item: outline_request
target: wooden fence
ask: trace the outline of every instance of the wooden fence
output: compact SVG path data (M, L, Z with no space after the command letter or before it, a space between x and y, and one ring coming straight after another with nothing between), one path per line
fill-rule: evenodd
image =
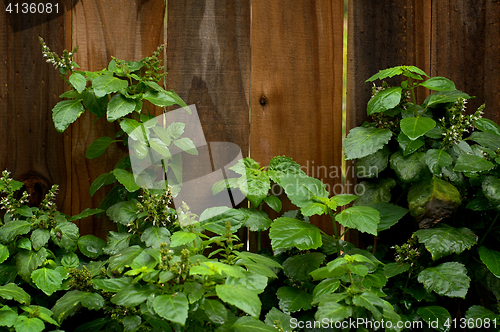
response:
M166 84L190 104L196 104L207 141L226 141L238 144L244 152L265 166L274 155L287 155L308 168L310 174L321 169L339 170L341 162L342 118L342 45L344 10L344 0L166 0L58 0L60 15L45 16L40 14L8 14L6 9L10 1L0 1L0 135L3 141L0 151L0 169L12 170L12 176L25 182L33 203L39 202L53 183L60 184L57 204L66 214L76 214L88 207L97 207L105 192L99 192L91 199L89 195L90 184L99 174L109 171L125 152L115 148L96 160L86 160L83 155L91 142L100 136L114 135L116 124L100 120L93 124L94 118L87 113L61 135L57 133L52 124L51 109L59 100L58 96L67 89L57 73L42 57L38 39L39 34L57 52L79 45L76 60L84 70L99 70L106 66L112 55L125 60L138 60L150 54L159 44L166 43L164 62L168 72ZM348 128L357 125L365 119L365 107L370 95L370 87L363 81L380 69L399 64L414 64L433 75L445 76L457 82L457 88L477 97L470 105L472 110L486 100L486 115L500 123L499 72L500 3L492 0L413 0L395 1L349 0L348 85ZM104 237L113 224L90 218L79 222L82 234L92 233ZM340 184L340 173L336 176L323 172L320 176L331 189ZM332 224L318 218L315 223L328 232L332 233Z

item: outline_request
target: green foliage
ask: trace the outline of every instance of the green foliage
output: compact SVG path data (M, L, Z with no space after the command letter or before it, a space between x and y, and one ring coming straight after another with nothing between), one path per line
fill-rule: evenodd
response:
M465 115L466 103L471 96L456 89L452 81L443 77L428 77L423 71L411 66L399 66L381 71L366 81L371 82L402 75L402 83L393 88L383 82L381 87L373 87L373 98L368 102L367 113L371 120L351 130L344 144L346 159L356 159L357 173L365 192L353 205L374 208L380 212L377 234L381 239L372 246L374 255L387 263L382 272L389 280L388 296L403 320L422 319L427 322L439 319L439 326L429 326L440 331L450 331L451 317L462 316L495 318L499 308L488 300L494 294L481 291L471 294L471 283L485 283L480 274L472 272L477 269L490 273L491 277L488 282L491 286L500 272L496 264L498 251L498 226L500 199L499 161L500 153L500 125L482 117L484 105L471 115ZM341 305L328 303L328 309L342 317L354 314L351 308L347 309ZM465 309L453 308L445 297L461 297L467 303ZM416 100L415 90L425 88L434 91L419 105ZM386 139L382 140L374 134L374 140L366 144L369 134L383 131ZM491 303L488 308L476 306L484 301ZM384 232L390 232L394 229L392 237L384 237ZM314 275L329 276L320 269Z

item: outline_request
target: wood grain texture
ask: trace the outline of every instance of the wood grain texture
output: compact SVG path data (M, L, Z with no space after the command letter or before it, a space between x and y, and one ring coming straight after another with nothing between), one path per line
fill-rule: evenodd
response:
M9 169L12 177L25 183L24 189L31 194L29 205L37 206L53 184L58 184L60 188L56 203L64 213L70 213L71 207L70 134L70 130L63 135L56 132L52 120L52 107L59 101L58 94L64 90L64 83L59 74L50 64L46 63L42 55L38 37L42 36L52 50L61 53L63 49L70 47L71 23L71 0L59 1L59 9L65 16L49 17L42 14L9 14L5 11L7 2L0 1L0 135L3 141L0 150L0 170Z
M230 142L240 146L243 157L248 157L249 133L249 106L248 102L250 85L250 0L168 0L167 41L167 72L166 84L168 89L172 89L190 105L195 104L206 141L210 144L217 142ZM201 202L209 202L212 193L210 186L200 186L191 195ZM195 166L190 166L189 173L201 176L208 175L211 170L206 171L205 162L200 162ZM200 214L203 210L199 207L193 213ZM226 166L229 160L218 160ZM217 161L217 156L212 155L213 161ZM208 152L206 148L198 150Z
M486 107L484 116L500 123L500 100L499 96L500 90L500 47L499 43L500 37L500 2L492 0L447 0L443 1L433 1L432 8L432 46L431 53L432 75L447 77L455 82L457 89L463 91L476 98L469 101L467 110L469 114L474 112L481 104L486 103Z
M281 0L253 0L252 5L252 19L251 136L251 157L263 165L267 165L271 158L278 155L286 155L307 168L309 175L316 176L324 181L332 192L336 184L340 185L341 146L342 134L342 44L343 22L343 1L296 1L291 6L289 1ZM331 221L325 218L313 222L329 233L333 232ZM331 176L332 167L337 167L338 175ZM325 177L323 166L328 170Z
M88 0L78 3L73 9L73 46L80 46L75 59L82 69L94 71L105 68L113 56L119 59L137 61L149 55L160 45L164 43L163 29L165 10L165 0L120 1L112 0ZM72 188L73 192L72 207L73 214L79 213L86 208L96 208L105 196L106 191L102 189L97 192L92 199L89 195L89 187L96 177L103 173L111 171L119 159L126 156L126 150L113 146L102 156L93 160L85 159L84 155L89 145L96 139L103 136L113 137L119 128L117 123L109 123L104 119L100 119L94 123L95 116L87 112L72 127ZM114 228L113 223L94 218L88 218L79 222L81 234L93 234L104 238L110 229Z
M371 85L364 81L380 70L399 65L415 65L429 74L430 70L430 38L431 0L382 1L360 0L350 0L348 5L349 9L348 22L348 59L347 82L347 130L359 125L367 119L366 112L366 105L371 95ZM418 91L417 99L422 102L425 97L426 90ZM399 80L387 80L396 84Z

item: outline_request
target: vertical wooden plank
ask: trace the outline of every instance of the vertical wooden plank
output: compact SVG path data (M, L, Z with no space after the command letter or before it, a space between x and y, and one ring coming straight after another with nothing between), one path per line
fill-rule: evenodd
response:
M281 0L253 0L252 5L252 20L251 135L251 157L266 166L271 158L278 155L285 155L292 158L307 169L309 175L322 179L328 186L331 193L341 193L341 177L340 173L342 129L342 44L343 22L343 1L296 1L291 6L289 1ZM329 233L333 233L333 227L329 219L314 220L314 223Z
M229 142L237 144L240 148L244 157L248 156L249 116L249 107L248 102L250 78L250 0L168 0L167 40L167 67L168 75L166 79L167 88L172 89L190 105L195 104L206 141L209 145L215 142ZM206 203L212 195L210 186L200 186L196 192L190 193ZM205 170L204 163L199 162L196 167L190 167L190 172L200 176L208 175L212 170ZM194 213L199 214L204 210L200 207L191 206ZM208 150L203 148L198 151L204 151L208 158ZM216 157L212 155L214 161Z
M25 188L31 195L29 204L36 207L53 184L58 184L60 189L56 203L63 212L70 213L71 196L70 151L70 132L63 135L57 133L52 122L52 107L57 103L59 94L64 88L64 83L60 78L60 74L51 65L47 64L42 56L38 36L42 36L53 51L61 53L64 48L69 48L71 32L71 0L57 1L59 15L53 7L53 14L18 14L6 12L6 5L12 2L4 1L0 2L0 133L3 141L0 151L0 170L7 169L12 172L11 177L25 182Z
M157 47L163 43L163 27L165 11L165 0L118 1L114 0L88 0L78 2L75 6L73 12L73 46L80 46L76 56L76 62L85 70L95 71L106 67L112 56L120 59L137 61L151 54ZM113 137L119 128L117 123L107 123L105 119L100 119L94 124L95 117L91 114L84 114L72 127L72 188L73 192L72 207L73 213L78 213L88 207L97 207L106 194L103 190L98 191L92 199L89 194L89 188L94 179L101 174L110 171L121 157L126 156L127 151L114 146L107 151L105 155L93 160L88 160L84 157L86 149L96 139L103 136ZM111 223L89 218L79 222L81 234L93 233L98 236L105 237L109 230L115 226Z
M364 81L380 70L397 65L414 65L429 73L430 69L430 36L431 0L382 1L360 0L349 0L348 53L347 100L347 130L362 124L367 119L366 112L366 105L371 95L371 86ZM418 100L422 102L425 97L425 91L419 91ZM388 80L388 82L400 82Z
M454 81L458 89L476 97L468 102L468 113L473 113L482 103L486 103L485 116L500 124L500 100L498 96L500 88L500 70L499 66L500 60L498 41L500 37L500 2L490 0L446 0L444 1L433 1L432 10L432 76L444 76Z

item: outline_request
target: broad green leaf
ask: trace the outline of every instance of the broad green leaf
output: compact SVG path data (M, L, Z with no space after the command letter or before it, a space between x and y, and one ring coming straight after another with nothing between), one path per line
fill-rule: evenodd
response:
M401 100L401 96L402 88L400 87L391 87L393 88L388 88L381 91L371 98L367 105L367 115L371 115L375 113L379 113L393 108L397 106Z
M356 173L358 177L368 178L372 178L378 176L378 174L387 168L388 164L388 160L390 153L390 149L386 146L374 153L359 159L356 162Z
M231 276L227 278L225 284L228 285L240 285L244 286L253 291L259 294L264 291L268 284L268 279L266 276L259 274L249 272L245 272L243 278L233 277Z
M141 236L141 240L149 247L159 249L162 243L170 244L170 233L167 228L155 226L147 228Z
M318 285L317 284L313 291L313 296L314 300L316 300L323 295L332 293L336 291L339 288L340 284L340 280L336 279L324 279L326 280L322 280Z
M112 271L117 270L120 272L123 271L125 266L130 266L134 260L144 249L136 245L133 245L121 251L117 254L109 258L109 264L108 268Z
M107 105L107 97L97 97L92 89L87 89L82 93L83 99L83 103L84 107L99 118L103 117L106 113Z
M382 70L379 70L379 72L372 76L364 82L371 82L376 80L379 79L381 80L385 78L390 78L394 76L404 74L405 72L414 73L420 75L422 75L428 77L428 76L425 72L418 68L414 66L395 66L397 67L393 67Z
M79 238L79 229L77 225L71 222L61 222L55 227L51 229L51 235L52 241L62 248L72 250L76 250L78 238Z
M136 107L136 101L132 99L127 98L119 93L114 95L108 103L107 108L107 121L112 122L125 116L134 111Z
M291 256L284 261L282 265L286 276L294 280L301 281L311 280L310 272L314 270L318 269L323 262L326 256L324 254L317 252L313 252L300 255L295 255Z
M318 203L314 202L307 205L300 210L303 216L308 217L315 215L322 215L328 213L327 207L326 205L322 203Z
M205 210L200 216L200 225L205 229L220 235L226 235L226 230L225 226L227 220L231 225L231 232L234 232L240 228L246 220L247 216L244 212L237 209L232 209L225 207L213 207Z
M15 311L11 309L8 305L4 305L0 310L0 326L4 326L9 327L13 326L17 319L18 315Z
M33 318L25 316L18 316L16 321L14 325L16 332L40 332L44 330L45 329L45 325L41 319L37 318Z
M216 300L212 300L206 299L203 303L203 308L209 319L213 322L217 324L224 324L227 319L227 310L224 305L220 301Z
M69 253L63 256L61 260L61 265L65 268L67 269L72 268L78 268L80 264L80 261L77 255L73 252L69 252ZM58 272L62 273L61 271Z
M103 240L93 235L89 234L81 237L78 240L78 247L81 253L90 258L97 258L104 253L103 248L108 244Z
M137 315L132 315L134 316L128 316L124 317L122 322L124 327L124 332L128 332L137 331L137 327L138 327L141 325L142 321L141 317Z
M216 285L216 293L219 298L223 301L230 304L235 306L253 317L258 318L259 316L262 304L261 301L256 293L248 289L247 287L239 285Z
M482 246L481 246L478 251L481 260L494 275L498 278L500 278L500 252L495 250L487 249L486 247Z
M140 187L136 184L133 174L123 169L118 168L113 170L113 174L116 178L129 192L133 192L137 191Z
M425 155L425 161L431 172L436 176L441 177L442 173L442 168L447 167L452 165L453 160L448 153L441 149L428 149Z
M36 305L30 305L29 307L27 306L21 306L21 309L30 314L33 314L38 317L44 321L59 327L59 324L52 318L53 312L50 310L44 307Z
M362 181L355 187L355 191L360 197L354 201L354 206L366 206L378 202L389 202L391 199L391 189L396 185L396 181L391 178L383 178L374 182Z
M112 172L108 173L105 173L100 175L95 179L91 185L89 190L91 198L95 193L95 192L101 188L102 186L112 184L116 179Z
M353 297L353 302L356 306L363 307L369 310L373 315L376 320L382 319L382 313L385 306L385 302L380 297L369 291L366 291L362 293Z
M496 151L496 150L500 149L500 134L485 132L473 132L467 139L467 140L471 140L476 142L485 147Z
M449 330L452 325L451 315L445 308L438 306L427 306L425 307L421 307L417 309L417 313L421 316L424 322L430 322L433 324L432 327L438 329L436 330L445 332Z
M31 240L26 237L19 237L16 242L16 247L20 249L30 250L32 249Z
M465 298L470 284L470 279L467 275L467 270L463 264L456 262L446 262L434 267L427 268L419 273L418 277L418 281L423 284L427 291L433 291L440 295L451 297L458 297Z
M351 203L359 198L359 196L350 194L338 194L340 195L336 195L329 199L333 202L338 206L343 206Z
M301 208L303 208L314 202L314 197L323 197L327 198L329 194L326 189L326 185L319 180L308 176L299 176L292 174L289 175L281 176L279 180L281 185L285 190L287 196L293 204Z
M134 199L130 201L123 201L116 204L107 209L106 214L109 218L115 222L126 226L128 225L137 218L137 207L138 201Z
M295 247L301 250L315 249L321 246L322 242L320 230L315 226L296 219L285 217L275 219L271 226L269 235L271 239L271 244L273 249Z
M400 124L402 132L412 140L415 140L429 131L435 127L437 123L433 119L425 117L408 117L401 120Z
M265 321L265 323L270 326L273 327L279 326L284 331L292 331L292 330L291 324L292 318L291 316L284 313L278 309L274 307L266 314ZM253 331L248 331L251 332Z
M483 194L489 202L495 209L500 211L500 178L492 176L486 176L483 181L481 186Z
M190 154L194 155L198 155L198 151L197 151L196 147L193 142L190 138L184 137L185 138L180 138L173 141L174 144L182 150Z
M372 208L365 206L354 206L348 208L344 210L339 214L336 215L335 220L345 227L350 228L356 229L361 232L377 235L377 227L380 221L380 215L378 211Z
M82 102L79 98L78 100L65 100L60 102L56 104L52 110L53 113L52 116L55 127L58 132L61 133L72 123L78 119L84 111Z
M431 226L445 218L449 217L462 201L458 189L448 182L435 177L418 182L412 185L408 194L408 202L411 215L417 218L421 228L427 228Z
M143 142L144 140L144 133L142 127L143 124L137 121L132 119L125 118L120 121L120 126L123 131L128 134L130 138L134 139L134 140Z
M332 301L333 302L325 302L320 304L317 311L314 316L317 321L321 321L322 319L326 319L334 321L342 321L352 316L353 314L353 307L345 305L340 304Z
M104 212L104 210L100 209L94 209L86 208L85 210L80 213L69 218L68 221L73 221L87 218L88 217Z
M61 286L63 278L61 274L57 271L52 269L45 268L41 268L36 270L31 274L31 278L37 287L49 296L56 291L61 289Z
M0 227L0 239L3 243L8 244L15 239L15 237L19 235L23 235L29 233L31 229L31 224L24 220L13 220Z
M94 92L97 97L102 97L108 94L113 93L128 87L128 82L119 78L115 77L109 74L107 75L102 75L96 78L92 81L92 85L94 89Z
M85 157L88 159L93 159L98 157L101 156L114 141L112 138L106 136L98 139L93 142L88 148L86 152Z
M165 144L163 141L158 138L151 138L149 141L150 146L158 153L163 156L164 160L166 158L170 158L173 156L172 155L169 149Z
M132 278L130 277L119 277L121 278L105 279L92 279L92 283L99 289L109 292L113 292L115 293L131 285L132 283Z
M239 210L243 211L247 215L247 219L243 225L247 227L252 231L260 231L267 230L270 226L272 222L268 215L264 211L258 210L254 208L240 208ZM267 196L270 197L272 196Z
M21 304L28 305L30 304L31 298L29 294L25 292L22 288L13 283L8 283L8 284L0 286L0 297L7 300L14 300Z
M122 306L129 307L137 306L145 302L150 295L158 291L153 285L141 285L137 283L126 287L117 292L111 299L111 303ZM181 293L177 295L185 295Z
M343 142L343 146L345 151L346 160L361 158L369 155L381 149L384 145L388 143L392 136L392 132L388 129L387 129L357 127L352 129L351 129L347 137Z
M178 293L174 295L162 295L155 297L153 304L154 311L163 318L175 323L179 324L183 326L188 316L189 303L184 293Z
M0 264L4 262L9 256L9 252L8 247L0 244ZM37 250L39 249L38 247Z
M257 264L276 268L282 268L282 267L279 263L268 257L258 254L244 251L240 252L236 251L235 253L239 258L248 260L252 261ZM238 261L235 263L238 264Z
M459 254L465 250L470 248L477 242L477 236L469 229L464 227L456 228L442 223L440 226L429 229L423 229L419 230L414 233L417 237L420 243L425 244L426 249L431 253L433 261L454 253Z
M467 321L467 325L470 329L474 328L478 329L485 328L488 326L485 324L489 323L489 326L493 326L497 324L500 316L496 314L490 310L482 306L478 305L474 305L469 308L465 314L465 320Z
M247 316L243 316L238 318L235 323L231 327L236 332L276 332L276 329L255 318Z
M22 250L16 255L16 264L18 271L18 273L25 281L29 282L31 274L35 269L43 264L47 256L47 252L45 248L41 248L38 252L34 251L30 251Z
M436 77L432 77L418 85L423 86L431 90L440 91L447 91L456 90L456 88L454 82L446 78L437 76Z
M391 263L389 263L384 266L383 272L385 277L389 278L402 273L406 272L411 266L407 263L399 264L395 262Z
M166 129L166 133L170 139L176 139L180 137L184 132L185 128L185 124L180 122L172 122Z
M500 126L493 121L489 119L484 118L480 118L474 122L475 127L484 132L492 134L500 135Z
M455 171L468 172L474 172L487 171L491 169L495 166L492 162L486 160L481 157L476 155L463 154L458 157L455 166L453 170Z
M107 238L107 246L103 248L104 253L110 255L114 255L119 253L123 250L129 247L129 243L132 236L133 235L129 233L117 232L109 231Z
M378 211L380 215L380 221L377 227L378 232L388 229L397 223L401 218L407 214L409 210L394 204L385 202L375 202L368 206Z
M282 311L287 314L295 312L302 310L307 310L311 308L311 304L313 297L310 293L305 292L297 288L288 286L282 286L277 290L276 295L279 300L279 306Z
M195 234L190 232L180 231L176 231L178 232L173 233L171 237L171 241L170 246L173 247L181 246L194 241L194 240L199 237Z
M104 318L101 318L95 319L91 321L81 325L76 328L73 332L79 332L98 331L102 331L102 328L112 319L108 317ZM55 332L61 332L59 331L52 331Z
M170 93L163 90L164 91L149 91L144 94L144 99L145 99L149 101L156 106L165 107L177 104L176 100L173 97Z
M276 196L274 195L270 195L264 198L264 202L271 208L275 211L279 213L281 211L282 207L282 203L280 199Z
M69 90L60 95L59 98L77 99L81 99L83 98L82 94L77 91L72 89L73 90Z
M77 90L77 92L81 94L85 89L87 81L85 77L82 75L78 73L74 73L70 75L69 80L70 84Z
M449 91L442 91L436 92L432 94L427 97L422 105L425 109L426 108L439 104L452 102L456 102L459 98L468 99L472 98L469 95L458 90L453 90Z
M104 304L104 300L101 295L95 293L91 293L83 291L74 290L68 292L59 298L51 310L54 314L53 317L58 323L62 323L65 319L75 313L79 308L80 304L85 307L92 310L97 310L102 308Z

